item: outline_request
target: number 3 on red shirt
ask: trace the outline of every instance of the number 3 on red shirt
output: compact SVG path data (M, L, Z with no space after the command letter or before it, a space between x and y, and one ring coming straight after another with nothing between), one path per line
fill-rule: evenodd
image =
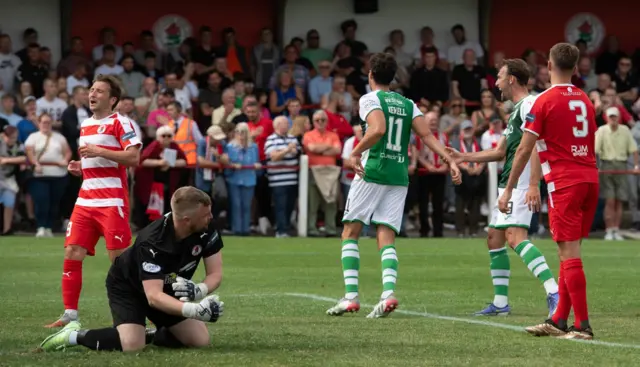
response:
M586 105L583 101L579 100L569 100L569 107L571 111L577 111L576 120L581 126L573 126L573 132L574 136L578 138L585 138L588 134L588 130L587 109Z

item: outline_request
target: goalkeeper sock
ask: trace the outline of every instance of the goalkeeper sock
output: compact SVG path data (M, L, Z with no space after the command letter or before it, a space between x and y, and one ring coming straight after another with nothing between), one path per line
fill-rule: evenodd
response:
M534 275L542 282L547 294L558 293L558 285L555 280L552 273L547 264L545 258L536 246L526 239L516 246L515 251L522 259L525 264Z
M508 303L508 292L510 273L510 263L506 247L493 250L489 250L490 260L491 260L490 265L492 280L494 288L494 296L493 305L499 308L507 307Z
M165 327L161 327L156 331L155 336L153 340L153 344L160 347L171 348L175 349L176 348L181 348L186 346L174 336L169 329Z
M397 279L398 260L394 243L383 247L380 251L381 256L382 274L383 291L381 295L381 299L385 299L395 292L396 283Z
M345 285L345 298L350 299L355 299L358 295L358 279L360 263L359 250L357 240L351 239L342 240L342 252L341 257L344 281Z
M81 345L93 350L112 351L122 351L122 348L118 330L115 328L102 328L104 329L82 330L70 334L69 342L73 345L74 339L77 345Z
M82 286L82 261L76 260L65 259L63 263L62 286L62 294L65 311L72 310L77 310Z

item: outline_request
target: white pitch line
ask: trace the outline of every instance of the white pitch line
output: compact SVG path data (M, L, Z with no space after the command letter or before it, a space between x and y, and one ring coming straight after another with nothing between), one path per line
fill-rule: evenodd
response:
M521 332L525 332L524 327L481 320L457 317L447 316L423 312L411 311L409 310L397 309L393 312L409 315L449 321L454 321L505 329ZM640 349L640 345L601 341L599 340L587 340L565 339L558 339L561 340L565 340L587 344L591 344L617 348L621 348ZM318 301L333 302L338 302L338 299L331 298L312 294L296 293L284 293L284 295L293 297L304 298ZM360 306L369 307L374 307L374 305L362 304Z

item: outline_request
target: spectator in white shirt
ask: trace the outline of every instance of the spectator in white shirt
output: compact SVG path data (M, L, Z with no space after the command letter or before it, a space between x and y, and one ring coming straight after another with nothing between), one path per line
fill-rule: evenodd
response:
M115 55L113 59L118 60L123 56L122 48L114 43L116 38L114 28L106 27L101 30L101 36L102 44L94 47L92 51L92 56L94 61L98 64L102 63L104 55L105 50L104 46L110 46L113 50Z
M80 86L88 88L89 82L87 78L86 79L87 73L87 65L80 63L77 67L72 74L67 77L66 82L66 89L68 94L72 95L73 91L76 86Z
M50 79L46 79L43 85L45 95L36 101L37 111L37 116L40 116L44 113L50 115L53 121L53 127L58 130L61 126L61 118L64 111L69 105L61 99L57 97L58 92L57 87L54 81Z
M124 70L122 66L116 63L117 55L115 47L111 45L105 45L103 51L103 55L102 59L104 63L95 69L95 75L120 75Z
M184 84L183 78L181 78L177 73L173 72L165 75L165 83L167 88L173 89L175 96L175 100L180 103L181 106L184 113L192 117L192 109L191 96L188 89Z
M14 90L14 82L15 82L18 69L22 63L19 57L12 53L12 47L11 38L6 34L2 34L0 37L0 95L4 92L10 92Z
M482 64L482 60L484 56L484 50L478 42L467 40L464 27L459 24L452 27L451 32L455 40L455 44L449 47L447 54L447 59L449 62L452 69L456 65L463 64L463 57L465 50L470 49L474 51L479 64Z

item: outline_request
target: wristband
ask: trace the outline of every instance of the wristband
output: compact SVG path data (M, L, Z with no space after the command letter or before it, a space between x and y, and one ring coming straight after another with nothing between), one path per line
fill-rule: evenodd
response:
M197 310L198 304L190 303L183 303L182 310L182 315L183 317L191 319L195 317Z

